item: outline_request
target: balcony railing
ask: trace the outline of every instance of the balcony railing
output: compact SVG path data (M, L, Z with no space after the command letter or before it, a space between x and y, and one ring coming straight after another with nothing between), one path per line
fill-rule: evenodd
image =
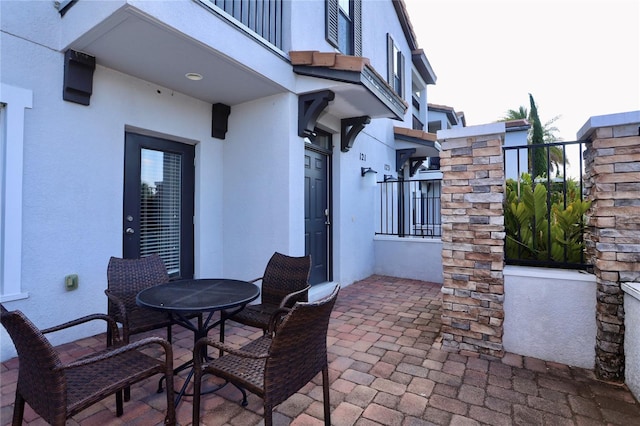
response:
M441 189L441 180L398 180L383 182L378 182L378 188L379 208L376 235L390 235L402 237L437 238L441 237L441 207L440 203Z
M284 0L197 0L211 10L227 17L234 18L229 20L237 25L249 30L280 50L283 50L283 16L284 12L283 7Z

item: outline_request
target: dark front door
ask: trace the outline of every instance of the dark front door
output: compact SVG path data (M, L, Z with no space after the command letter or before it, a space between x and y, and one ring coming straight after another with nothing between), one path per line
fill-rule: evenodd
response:
M329 281L331 270L329 251L330 251L330 235L329 186L329 155L321 149L311 147L305 150L305 246L306 254L310 254L312 258L312 267L309 280L311 285ZM322 138L331 138L319 134L316 143L323 143Z
M193 278L194 264L193 258L194 248L193 218L194 212L194 146L153 137L130 133L125 134L125 161L123 227L123 257L128 258L138 258L157 252L163 260L172 278Z

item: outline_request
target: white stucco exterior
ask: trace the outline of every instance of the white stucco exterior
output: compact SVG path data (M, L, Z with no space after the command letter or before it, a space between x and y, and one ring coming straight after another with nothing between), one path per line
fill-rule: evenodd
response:
M208 135L211 106L102 67L95 69L93 104L88 108L62 101L59 91L62 77L55 54L12 38L2 40L3 57L9 49L35 48L32 54L46 57L40 65L49 77L29 79L31 64L23 63L21 73L26 78L20 83L34 92L35 107L29 110L25 127L23 196L22 263L21 292L27 294L28 298L6 303L7 308L23 310L41 328L93 312L105 312L106 264L110 256L120 256L122 252L121 222L124 145L123 140L125 130L141 129L154 135L193 143L207 141L197 145L197 160L208 167L196 167L196 188L207 185L207 191L196 191L196 230L210 236L196 240L196 275L213 276L222 274L221 222L216 200L220 199L222 179L213 171L222 169L222 145ZM79 289L69 293L64 289L63 280L67 274L79 274ZM94 332L102 332L102 324L95 324ZM64 335L59 334L54 342L64 341ZM123 103L122 99L136 99Z
M267 46L193 0L155 2L131 0L79 1L62 18L51 2L5 1L1 1L1 102L7 104L2 120L5 154L2 158L2 181L6 187L2 201L2 280L0 299L7 309L21 309L37 326L43 328L94 312L106 312L106 267L110 256L122 256L124 132L141 133L195 146L194 276L199 277L224 277L250 279L260 276L269 257L275 250L297 256L305 253L304 166L305 142L298 134L298 94L324 88L326 80L295 75L288 57L288 50L336 51L325 39L324 1L283 2L286 25L282 50ZM211 137L212 103L119 70L117 61L107 65L97 56L89 106L63 101L64 53L71 46L95 47L106 33L125 38L119 48L128 49L125 27L133 22L176 43L186 41L204 57L215 54L244 75L254 76L275 94L232 104L225 140ZM382 270L374 242L374 189L383 174L360 176L360 167L395 168L394 126L412 127L410 107L401 119L376 118L358 135L350 152L340 151L340 119L327 113L320 116L316 126L332 134L331 166L332 280L344 286ZM405 104L411 105L412 51L391 1L363 2L363 54L381 75L387 75L387 33L391 33L405 56ZM104 331L102 323L71 334L55 334L51 340L56 344ZM3 328L0 359L4 360L16 354ZM142 56L121 67L143 71L154 63ZM204 84L221 84L238 76L208 73ZM64 276L78 273L79 289L65 291ZM418 275L414 278L432 280L433 275Z
M546 360L589 369L593 369L595 361L596 325L596 283L594 275L578 271L512 266L506 266L504 270L505 293L504 306L505 311L503 344L505 351Z
M636 282L622 283L624 293L625 329L624 341L625 355L625 382L637 399L640 399L640 283Z
M421 280L442 284L444 280L443 276L442 255L442 242L440 238L402 238L386 236L376 236L374 248L375 252L375 274ZM420 261L416 264L414 256Z

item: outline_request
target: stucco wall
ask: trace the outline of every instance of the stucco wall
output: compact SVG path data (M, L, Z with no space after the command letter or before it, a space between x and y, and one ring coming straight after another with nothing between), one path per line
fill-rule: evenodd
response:
M299 207L304 206L304 141L293 132L296 127L292 121L296 118L297 99L296 95L286 94L266 98L234 107L229 118L229 129L224 144L224 197L222 203L224 207L224 225L223 238L225 263L224 276L242 279L251 279L261 276L268 261L274 251L296 256L304 255L304 209Z
M208 188L196 194L196 276L216 276L222 273L222 222L219 207L221 195L222 142L211 138L211 105L99 66L95 70L91 105L87 107L62 101L63 54L3 33L2 40L2 56L12 62L2 63L2 82L33 91L33 107L25 111L24 152L22 259L22 291L28 293L29 298L5 303L8 309L20 309L39 327L46 327L89 313L106 311L106 268L109 257L122 255L122 216L124 133L128 128L149 131L158 136L195 144L197 160L196 188ZM82 336L104 331L104 324L97 324L73 335L58 333L52 336L54 343L61 343ZM79 274L79 289L69 292L64 289L64 276L68 274ZM1 358L5 359L15 353L3 328Z
M40 2L2 2L3 19L1 75L3 83L33 93L33 107L25 111L24 135L23 228L21 239L21 289L29 297L5 303L8 309L22 309L38 327L50 326L89 313L106 311L106 267L109 257L122 255L122 210L124 143L124 131L136 131L196 145L195 234L195 276L229 276L247 279L259 276L274 249L297 255L304 252L304 140L297 135L297 93L306 92L305 85L291 70L289 62L206 11L193 1L155 2L117 0L113 2L78 2L62 20L51 4ZM62 101L64 63L62 51L83 32L118 9L134 7L135 12L212 46L289 91L279 95L232 107L226 140L211 138L211 104L98 65L93 77L93 92L89 107ZM320 127L334 134L332 160L332 192L334 280L346 285L374 273L374 183L387 170L395 169L394 125L410 126L411 116L408 109L405 123L377 118L359 134L350 153L340 152L340 121L328 114L319 118ZM367 41L364 54L382 75L386 69L386 33L390 31L405 52L407 89L410 85L410 54L391 2L364 2L363 7L363 36ZM300 25L291 37L293 49L331 50L324 39L324 19L315 19L312 25ZM287 11L297 16L324 16L323 2L297 2L287 5ZM105 330L101 324L77 333L55 335L53 343L61 343ZM67 292L62 284L65 274L79 274L79 290ZM3 329L0 333L3 342L0 356L3 360L15 354ZM378 176L360 176L362 166L379 170Z
M622 288L625 293L624 298L625 320L625 382L637 399L640 399L640 283L623 283Z
M442 243L441 239L421 238L404 238L381 236L377 236L374 241L375 261L375 274L422 280L442 284L443 280L442 253Z
M504 270L505 286L504 310L505 310L503 343L505 351L518 354L590 369L594 368L595 358L596 325L595 327L596 284L594 275L581 272L546 268L506 266Z
M334 257L335 276L341 283L350 284L373 273L374 265L374 250L373 246L374 226L374 198L376 186L377 175L373 174L361 176L360 167L371 167L380 174L385 160L381 158L380 149L385 149L375 138L371 137L371 129L367 129L358 135L353 147L349 152L343 153L337 148L336 153L333 157L335 171L334 178L334 184L339 181L339 185L334 185L334 215L332 227L337 250ZM361 155L367 160L360 160Z

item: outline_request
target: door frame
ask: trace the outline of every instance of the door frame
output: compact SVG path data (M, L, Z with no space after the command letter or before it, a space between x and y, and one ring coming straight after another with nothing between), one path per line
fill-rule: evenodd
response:
M329 138L329 150L313 143L305 143L305 151L308 150L326 156L326 196L328 215L328 219L330 224L327 228L327 263L326 267L327 281L331 282L333 279L334 264L333 259L333 204L332 196L333 192L333 181L332 177L333 173L333 166L332 155L333 141L332 134L316 129L315 128L316 133Z
M184 278L194 278L195 260L195 228L194 224L195 210L195 145L132 131L125 131L125 138L123 193L122 228L122 249L124 258L136 257L139 251L140 212L139 208L132 222L127 220L127 206L133 203L139 206L141 197L140 186L141 150L146 149L175 153L183 155L181 174L182 188L187 189L191 195L189 199L181 201L180 272L180 276L172 276L173 279ZM124 231L131 226L137 230L132 240L137 240L138 249L132 251L131 246L134 242L128 240L128 236ZM126 187L138 189L127 191Z

